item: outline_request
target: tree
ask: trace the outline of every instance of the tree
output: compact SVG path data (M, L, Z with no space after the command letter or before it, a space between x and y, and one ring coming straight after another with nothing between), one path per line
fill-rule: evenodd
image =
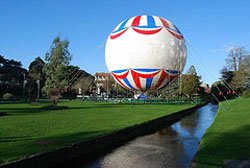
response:
M29 70L28 72L30 77L32 77L32 79L39 80L41 80L43 77L43 70L45 63L40 57L36 57L34 61L31 62L29 66Z
M45 76L43 72L43 70L45 63L40 57L36 57L34 61L31 62L29 66L28 77L28 82L27 86L29 89L29 95L31 95L30 93L33 91L36 98L40 99L41 88L44 86L45 82Z
M250 90L250 55L248 55L243 58L242 67L242 71L244 72L244 76L245 80L244 85L245 89Z
M22 66L21 62L17 61L12 59L10 60L1 55L0 56L0 96L1 96L5 93L10 93L14 95L16 99L17 98L20 98L22 94L22 84L24 80L24 74L28 73L26 72L28 71L20 66Z
M65 75L67 76L67 80L69 84L67 85L70 87L74 85L78 80L84 77L87 77L92 76L92 75L83 70L82 70L77 66L70 65L68 66L67 66Z
M197 75L196 68L195 69L194 65L191 65L187 72L188 75Z
M16 61L12 59L10 60L8 60L6 64L13 67L21 67L22 65L20 61Z
M243 89L244 90L245 79L245 75L244 71L240 70L236 71L235 70L233 78L230 84L230 85L233 89L239 91L240 93Z
M235 71L240 70L242 64L242 60L247 54L248 53L246 49L244 49L246 48L241 46L237 47L237 46L230 49L228 57L226 60L227 68L228 66L229 70L231 70Z
M240 93L250 88L250 55L248 55L249 52L242 46L237 46L230 49L229 54L226 60L226 65L221 71L221 80L225 86L230 91L236 92L235 91L235 89L239 93Z
M196 94L198 90L200 83L200 79L199 77L195 75L183 74L181 77L181 89L182 93L188 96L189 98L192 94Z
M78 92L80 88L81 91L82 96L83 95L90 91L94 84L94 77L92 76L88 76L86 77L81 78L74 84L73 88L77 91L75 92Z
M227 69L229 68L223 67L224 68L220 71L221 75L221 80L226 83L230 83L232 80L234 75L234 71Z
M68 85L68 81L66 79L65 74L67 67L69 64L72 57L72 56L68 50L69 42L68 40L61 40L59 36L57 36L53 41L50 50L46 53L45 58L47 62L44 67L43 70L44 73L46 78L45 85L42 90L50 97L52 105L55 106L57 105L57 102L63 92L67 86Z
M197 73L195 68L193 65L188 69L187 74L183 74L181 77L181 89L182 93L188 96L189 98L192 94L196 94L199 87L201 83L200 81L201 77L196 75L198 74Z
M230 84L233 89L239 91L237 92L241 92L245 90L250 89L250 55L246 55L248 56L244 56L243 60L242 58L241 68L238 70L234 72L234 75L232 80Z
M175 79L169 84L163 88L157 91L158 92L153 92L156 94L154 94L155 96L162 95L160 96L164 98L168 97L171 97L178 96L180 92L180 79L178 78L176 79Z
M0 55L0 67L4 66L7 62L7 59L4 58L4 56Z

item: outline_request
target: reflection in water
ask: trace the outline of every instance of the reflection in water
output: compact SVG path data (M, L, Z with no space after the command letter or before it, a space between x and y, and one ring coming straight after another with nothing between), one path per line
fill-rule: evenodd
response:
M141 137L134 140L125 145L120 147L109 153L104 156L84 165L79 165L76 167L99 168L157 168L178 167L187 167L193 158L196 151L201 138L205 131L211 124L215 116L217 111L217 106L215 105L209 104L199 109L191 115L184 118L179 122L176 123L169 127L159 131L153 134Z
M118 149L104 157L101 161L101 167L117 168L118 167L126 168L131 167L146 167L150 168L155 167L166 167L172 165L178 165L178 167L181 167L182 161L181 162L183 151L183 146L180 140L180 134L170 127L154 134L147 136L142 137L144 138L138 138L130 143ZM165 161L170 159L172 163Z

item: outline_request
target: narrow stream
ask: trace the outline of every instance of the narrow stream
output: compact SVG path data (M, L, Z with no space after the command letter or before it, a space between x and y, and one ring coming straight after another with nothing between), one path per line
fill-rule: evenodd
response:
M184 118L180 121L168 127L153 134L145 136L139 137L116 149L109 153L104 156L97 158L91 161L75 165L68 165L69 167L86 168L168 168L166 167L177 168L188 167L192 160L198 147L198 145L202 137L206 130L211 124L217 112L218 106L213 104L209 104L205 106L200 108L190 115Z

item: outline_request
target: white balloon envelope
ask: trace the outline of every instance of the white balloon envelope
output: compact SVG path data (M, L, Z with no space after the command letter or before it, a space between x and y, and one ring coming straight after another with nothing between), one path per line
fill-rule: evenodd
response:
M105 59L108 69L116 81L125 88L132 90L144 91L151 90L158 90L170 84L174 80L178 78L178 74L182 72L186 62L187 52L184 38L176 26L166 19L160 17L148 15L144 15L140 16L136 16L123 21L112 31L107 40L105 51Z

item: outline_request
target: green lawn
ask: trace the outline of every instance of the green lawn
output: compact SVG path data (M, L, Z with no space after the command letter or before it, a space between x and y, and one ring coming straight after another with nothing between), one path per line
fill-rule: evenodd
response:
M0 112L6 112L11 115L0 117L0 163L8 162L28 156L37 153L48 151L78 142L94 138L98 136L105 135L123 128L144 122L191 107L192 105L175 105L153 104L137 104L132 107L128 104L95 103L75 101L66 101L61 103L58 105L68 106L68 109L58 110L44 110L38 109L43 105L39 104L0 104Z
M218 113L212 125L206 132L200 144L200 149L196 156L194 160L197 163L198 167L222 166L225 160L250 160L250 98L238 98L230 101L230 105L226 102L221 103Z

